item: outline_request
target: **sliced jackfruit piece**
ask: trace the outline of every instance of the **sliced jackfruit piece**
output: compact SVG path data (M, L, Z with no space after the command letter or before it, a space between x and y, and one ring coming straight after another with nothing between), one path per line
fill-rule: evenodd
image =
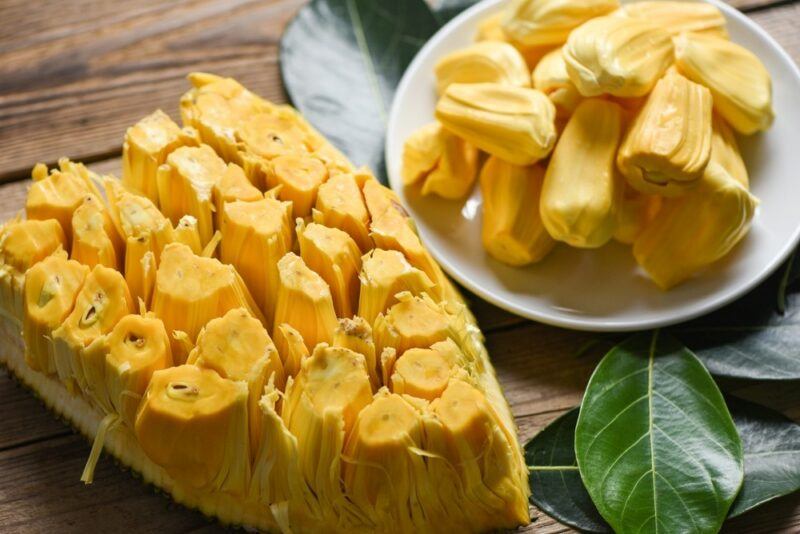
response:
M395 349L398 358L402 358L405 351L412 348L426 348L439 341L449 338L451 322L449 315L426 295L414 296L409 293L405 292L395 296L399 301L384 313L378 315L373 325L373 334L377 352L381 353L386 346Z
M283 323L274 327L273 333L274 341L282 362L283 368L287 377L295 377L299 372L303 362L310 354L309 350L302 336L297 330L287 323Z
M126 190L118 180L107 178L104 182L106 194L109 204L109 214L118 232L126 241L132 238L150 238L153 252L158 260L163 247L174 241L174 230L170 222L147 197L132 193Z
M301 154L288 154L276 157L270 161L270 165L267 167L266 186L270 189L280 186L278 193L278 199L292 202L293 208L294 217L305 217L311 214L311 210L315 203L319 187L328 179L328 170L324 163L318 158Z
M405 394L429 400L437 399L447 387L451 373L451 367L445 358L437 351L431 348L413 348L405 351L399 359L395 362L391 379L391 387L393 392L399 394Z
M242 168L234 164L228 164L225 172L214 184L212 190L212 196L214 201L215 211L214 216L215 226L218 230L222 227L221 218L225 203L239 200L244 201L256 201L262 199L263 195L260 190L250 183Z
M661 205L662 197L655 195L648 195L637 191L626 184L624 194L617 213L616 225L613 236L616 241L625 244L632 244L641 233L657 215Z
M476 42L487 41L509 42L509 39L502 27L502 23L506 13L502 11L485 18L479 22L477 31L474 39Z
M249 484L250 466L247 408L248 391L246 383L223 379L214 371L191 365L181 365L154 372L136 416L135 433L140 445L149 458L177 479L198 490L215 491L219 490L243 497Z
M148 233L137 237L129 237L126 242L124 274L131 296L135 302L143 301L146 306L150 305L156 276L157 264L155 259L153 239L152 235Z
M199 231L197 219L190 215L183 215L175 227L174 234L174 241L180 243L187 245L193 252L198 255L202 253L203 247Z
M127 129L123 145L122 166L123 164L122 183L129 189L148 198L154 203L158 204L157 169L166 161L168 154L182 146L196 146L200 143L198 134L193 128L180 128L167 114L160 110L156 111L145 117L133 126Z
M176 331L183 332L193 343L202 328L209 320L222 316L230 310L242 307L264 324L265 320L241 278L232 266L223 264L216 259L203 257L193 254L190 248L182 244L174 243L169 245L163 250L157 271L155 288L152 300L152 312L163 321L171 338L173 358L176 364L184 363L187 357L186 348L175 336Z
M24 299L23 337L25 344L25 361L33 369L51 376L56 373L53 345L51 339L53 330L63 323L74 307L79 292L90 269L85 265L73 260L68 260L66 254L63 250L49 256L31 267L25 272Z
M772 105L772 91L770 74L757 56L742 46L727 40L712 36L695 33L682 33L674 38L676 66L686 77L708 88L713 96L714 108L724 118L740 133L749 134L768 129L774 120L774 113Z
M621 97L635 97L647 94L673 61L673 49L671 35L658 24L634 18L605 16L593 19L574 30L570 35L563 49L564 58L569 77L583 96L598 96L605 93Z
M581 248L597 248L609 241L613 235L617 214L625 185L616 172L615 157L623 130L623 112L617 104L605 100L587 99L580 104L570 119L559 141L546 171L540 199L540 213L543 224L553 238Z
M547 53L537 64L532 75L533 87L547 95L556 107L556 118L568 118L580 102L582 96L568 75L562 49L560 47Z
M360 277L361 290L359 295L358 316L364 318L368 323L372 324L377 316L397 302L396 295L401 292L409 292L414 295L430 292L434 284L424 272L412 266L401 252L394 250L385 250L376 248L363 256Z
M275 328L286 322L298 331L309 349L322 342L331 343L338 324L330 288L322 277L307 266L302 258L290 252L278 261L279 287L278 287L274 321Z
M545 94L535 89L488 83L462 84L456 83L450 85L438 101L435 114L440 123L451 132L482 150L512 163L521 165L532 164L548 155L556 141L555 122L555 108Z
M710 162L715 162L723 167L728 173L733 178L746 188L749 188L749 175L739 150L735 135L731 128L724 119L714 113L712 119L712 129Z
M436 63L435 70L437 90L441 95L451 83L495 83L514 86L525 87L530 87L530 73L524 58L514 46L505 42L495 41L481 41L444 56Z
M347 348L364 356L370 380L374 389L376 389L380 383L378 376L378 365L375 345L373 339L371 326L363 317L357 316L350 318L340 318L338 322L338 327L334 333L333 344L335 346Z
M619 7L619 0L584 0L577 2L570 0L514 0L509 6L505 14L502 26L504 33L517 42L528 46L549 45L558 45L564 43L573 30L589 20L612 12Z
M74 211L71 223L73 234L71 257L76 260L90 267L100 264L112 268L119 269L124 255L124 248L123 243L105 207L99 198L89 193L84 199L83 203Z
M625 136L617 156L617 165L631 186L644 193L677 196L694 186L702 175L710 157L712 136L712 98L708 89L689 80L671 68L656 85L643 108L638 114Z
M727 38L726 20L721 11L714 5L702 2L687 2L660 0L658 1L640 1L627 3L614 13L613 15L640 19L655 23L674 35L685 31L696 32L722 38Z
M331 177L324 183L319 186L315 207L312 213L314 222L330 227L339 229L348 233L358 245L363 254L375 246L369 235L369 215L360 188L355 176L350 173L340 173Z
M489 254L497 260L510 265L524 265L540 261L551 251L555 244L543 224L538 210L545 170L540 165L524 166L513 165L493 156L485 162L481 172L480 181L483 198L483 216L481 236L484 247Z
M259 307L266 319L268 327L272 329L279 284L277 263L292 247L291 204L271 198L262 198L261 200L249 202L243 201L228 202L224 205L222 215L222 237L220 255L223 262L233 265L246 283Z

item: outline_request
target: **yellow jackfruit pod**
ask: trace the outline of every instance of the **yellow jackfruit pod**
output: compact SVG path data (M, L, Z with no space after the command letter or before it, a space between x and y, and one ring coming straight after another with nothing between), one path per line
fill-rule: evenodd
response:
M157 267L154 251L153 239L151 234L146 234L138 237L129 237L126 242L124 276L134 302L143 301L146 306L150 305L155 282Z
M409 402L399 395L382 390L371 404L365 407L359 414L354 427L344 446L343 454L345 461L342 467L342 480L348 496L378 526L378 530L390 530L395 527L398 531L414 532L426 519L422 506L411 506L420 499L428 477L425 459L418 452L423 440L420 414Z
M384 313L379 314L375 320L373 328L373 335L377 353L381 353L385 347L390 347L396 350L397 357L401 359L405 351L412 348L426 348L437 342L442 341L450 337L451 327L451 319L442 306L436 304L425 293L421 296L414 296L407 292L396 294L398 301Z
M214 371L190 364L154 371L136 416L135 433L139 443L149 458L164 469L173 477L198 490L223 491L240 496L247 491L250 475L247 405L248 391L246 383L224 379Z
M627 132L617 154L617 166L632 187L643 193L667 196L679 196L697 184L709 160L712 140L712 99L708 89L687 79L672 68L656 85L643 108L636 117Z
M565 118L570 116L582 99L581 95L567 73L566 66L561 47L546 54L537 64L532 75L533 87L547 95L556 107L556 117Z
M490 16L479 22L477 31L475 37L475 42L488 41L508 42L508 38L505 33L502 27L502 23L506 13L502 11Z
M212 190L215 183L225 174L227 167L224 161L206 144L198 147L181 147L169 154L165 163L158 168L157 179L160 207L163 214L175 224L185 215L191 215L197 219L198 229L203 247L209 242L214 232Z
M214 184L212 190L212 195L214 202L215 210L214 217L216 229L220 229L222 225L221 220L223 209L225 203L239 200L244 201L256 201L262 199L263 195L260 190L250 183L242 168L237 165L229 163L224 174Z
M158 203L157 174L158 167L164 163L169 153L183 146L196 146L200 143L198 134L193 128L180 128L167 114L160 110L156 111L145 117L133 126L127 129L123 145L122 166L123 164L122 183L129 189L148 198L154 203Z
M527 470L514 461L515 438L513 431L504 425L484 394L478 389L466 382L458 379L451 379L441 396L431 404L432 418L426 419L424 449L440 458L440 462L432 462L430 478L440 483L436 490L444 495L452 494L452 487L460 487L459 510L469 510L466 520L475 531L485 530L497 525L510 528L525 522L528 511L528 502L521 483L527 479Z
M755 54L740 45L717 37L695 33L682 33L674 38L676 65L680 72L693 81L705 86L712 92L715 110L737 131L744 134L750 134L768 129L774 119L774 112L772 106L772 90L770 74Z
M363 254L375 246L369 235L369 215L361 193L360 186L352 173L341 173L332 176L324 183L319 186L315 207L312 212L314 222L330 227L339 229L348 233L358 245Z
M503 85L530 87L530 74L525 60L517 49L509 43L494 41L482 41L456 51L445 56L438 61L435 67L435 72L438 93L442 94L451 83L497 83Z
M331 293L328 285L321 276L309 268L302 258L290 252L278 261L279 284L274 319L275 328L286 322L298 331L309 349L322 342L331 343L338 323Z
M344 501L340 478L342 460L341 456L344 444L354 425L361 410L372 402L372 390L363 356L349 349L321 344L316 346L311 356L305 359L294 383L287 387L283 409L283 417L290 432L297 437L299 460L303 477L316 496L322 508Z
M617 213L616 225L613 236L616 241L625 244L632 244L641 233L657 215L661 205L662 197L655 195L648 195L637 191L626 184L622 200Z
M201 254L203 249L199 232L197 219L190 215L183 215L175 227L174 234L174 241L180 243L187 245L196 254Z
M361 269L361 254L357 244L347 233L335 228L331 228L315 223L307 225L298 217L296 232L302 258L306 265L322 277L329 287L337 317L349 317L353 315L357 306L359 293L359 273Z
M363 318L359 316L355 316L351 318L340 318L333 339L333 346L335 346L347 348L364 356L368 372L373 389L377 389L380 383L378 376L378 366L376 350L372 335L372 330L370 324Z
M328 170L321 160L311 156L300 154L289 154L276 157L270 161L266 176L266 186L270 189L281 186L278 192L278 198L285 201L291 201L293 206L293 216L298 217L305 217L311 214L311 210L315 203L319 187L328 179Z
M481 235L483 246L492 257L503 263L518 266L537 262L544 258L556 244L543 225L538 209L544 176L544 170L540 165L522 166L513 165L493 156L485 162L480 175L480 182L483 199L483 215Z
M469 194L475 181L478 169L479 157L478 151L474 146L446 130L438 123L432 123L414 132L405 142L403 156L403 181L406 186L422 180L421 194L425 195L433 193L447 199L459 199Z
M730 175L733 178L746 188L749 188L749 175L743 160L741 156L735 136L730 126L720 117L715 113L712 118L712 128L711 151L710 161L715 162L723 167Z
M105 207L99 198L89 194L84 199L83 203L73 212L72 221L73 236L71 254L72 258L90 267L98 264L117 269L121 266L124 250L123 243Z
M88 392L85 370L85 366L90 366L93 362L84 362L84 351L93 341L110 332L121 318L134 311L134 305L124 278L118 271L97 264L86 277L71 312L59 327L53 331L54 359L56 370L60 380L69 388L79 387L81 391Z
M158 266L155 287L152 299L152 312L163 321L168 333L172 336L171 342L174 361L178 364L184 363L188 355L185 351L185 347L175 336L176 331L184 332L190 341L194 342L202 327L212 319L222 316L230 310L242 307L265 325L265 320L241 278L232 266L223 264L216 259L203 257L193 254L190 248L182 244L174 243L164 248Z
M721 11L714 5L702 2L662 1L638 1L625 4L613 14L617 16L641 19L658 24L671 34L676 35L684 31L702 33L708 35L723 38L727 38L726 20Z
M480 149L512 163L521 165L532 164L548 155L556 141L555 124L555 108L545 94L534 89L487 83L465 84L456 83L450 85L438 101L435 114L440 123L451 132Z
M514 0L509 6L506 12L502 27L506 35L515 41L526 46L543 45L559 45L566 41L571 31L591 19L605 15L619 8L619 0L585 0L578 2L567 0Z
M100 198L99 192L91 178L89 172L83 165L74 163L62 158L59 162L59 169L52 169L49 175L45 173L36 173L37 177L29 188L25 206L27 219L38 220L56 219L61 226L66 240L65 250L69 250L72 238L72 217L74 212L83 202L87 194Z
M79 292L89 271L88 267L73 260L68 260L66 253L62 250L38 262L25 272L23 334L26 363L32 368L50 376L56 373L52 342L52 331L62 324L72 310Z
M683 196L675 198L665 198L656 218L647 226L634 242L633 251L635 259L659 287L666 290L684 281L697 272L727 255L746 234L758 203L757 199L719 164L710 162L697 188Z
M118 234L127 242L130 238L139 238L150 239L154 254L157 260L163 248L168 244L174 241L174 229L170 222L147 197L132 193L126 190L118 180L107 178L104 182L106 194L109 204L109 214L117 229Z
M309 350L304 341L302 336L297 330L287 323L283 323L275 326L273 333L274 341L282 362L283 368L287 377L295 377L300 370L302 363L310 354Z
M277 262L288 252L292 250L291 203L278 201L272 198L264 198L251 202L241 201L229 202L224 205L222 215L222 237L220 253L221 260L234 266L250 290L259 308L264 314L268 328L272 328L279 284Z
M275 346L262 324L248 313L246 309L241 308L228 311L224 316L211 320L198 335L196 346L187 358L187 363L216 371L221 377L236 381L244 381L248 387L248 406L250 450L254 456L257 452L261 435L261 418L258 403L264 392L265 385L271 380L276 387L283 388L285 381L283 366Z
M379 314L385 311L397 302L396 295L402 292L409 292L414 295L430 292L434 284L424 272L412 266L401 252L394 250L385 250L377 248L362 256L362 269L359 276L361 289L359 296L358 315L371 324Z
M154 372L171 367L173 363L169 337L161 320L151 316L132 315L122 317L105 339L106 349L104 367L105 390L111 407L132 430L134 427L136 414L142 398Z
M589 21L571 33L563 50L564 59L569 77L583 96L598 96L605 93L622 97L635 97L647 94L673 61L673 48L671 35L658 24L634 18L606 16Z
M546 171L540 199L540 215L545 228L554 239L565 242L572 246L584 248L597 248L609 241L613 235L616 219L624 189L624 183L616 170L615 157L623 130L623 112L616 103L598 99L587 99L580 104L570 119L557 145Z
M67 244L62 227L56 219L40 220L23 220L15 219L5 223L0 229L0 311L13 320L19 322L23 316L23 296L25 273L29 268L60 249L66 248Z
M405 351L395 363L391 377L391 391L398 394L405 394L425 399L432 400L440 396L447 386L451 375L451 367L442 355L437 351L431 348L413 348Z

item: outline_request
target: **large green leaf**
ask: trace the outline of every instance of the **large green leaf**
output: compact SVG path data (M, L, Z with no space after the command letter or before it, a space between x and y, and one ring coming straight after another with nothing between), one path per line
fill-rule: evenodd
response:
M676 339L656 333L634 336L616 347L603 358L591 378L582 403L576 429L575 446L577 461L584 484L604 519L619 533L657 532L716 533L741 486L743 475L742 445L721 393L700 361Z
M301 9L285 30L281 40L280 61L284 84L292 102L316 128L358 165L368 165L385 183L384 140L388 111L397 85L405 69L421 46L438 29L438 22L424 0L394 0L390 2L370 0L313 0Z
M612 532L610 528L599 514L582 482L575 457L574 446L575 426L578 418L579 408L569 411L554 421L527 443L525 447L525 456L529 471L529 481L531 492L531 502L545 513L563 523L585 532L598 533Z
M729 396L725 399L743 444L744 462L744 480L740 491L729 511L728 517L738 516L770 500L800 490L800 426L780 413L760 405ZM609 528L600 516L579 476L575 476L574 433L580 407L576 407L564 414L536 435L525 445L526 459L530 472L529 479L532 492L531 501L544 512L561 522L587 532L608 532Z

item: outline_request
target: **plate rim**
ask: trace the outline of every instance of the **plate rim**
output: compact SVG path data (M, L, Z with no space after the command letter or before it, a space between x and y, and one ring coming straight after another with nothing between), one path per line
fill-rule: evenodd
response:
M670 326L688 321L720 309L747 294L776 271L796 249L800 240L800 223L783 247L761 270L747 281L734 289L721 295L717 294L698 303L689 303L672 317L659 317L642 320L615 320L611 317L586 318L549 314L523 307L486 289L466 275L437 248L431 246L423 240L423 244L448 275L471 292L493 305L524 318L553 326L582 331L599 332L629 332ZM395 190L395 183L402 187L402 181L393 170L394 166L389 163L395 160L390 149L390 137L401 111L398 95L407 91L412 75L434 47L467 20L485 11L491 10L510 0L481 0L457 15L437 31L417 53L405 71L396 89L388 117L386 139L384 145L384 156L387 167L387 174L390 187ZM745 14L720 0L682 0L689 2L700 2L714 5L728 17L734 18L765 41L788 67L787 72L800 87L800 68L782 46L763 28Z

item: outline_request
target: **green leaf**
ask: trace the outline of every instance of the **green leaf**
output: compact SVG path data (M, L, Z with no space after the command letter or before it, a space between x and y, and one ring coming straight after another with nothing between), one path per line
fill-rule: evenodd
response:
M441 25L443 25L463 11L475 4L479 0L433 0L431 2L434 14Z
M718 531L742 483L743 461L742 445L721 393L700 361L676 339L656 332L652 335L637 335L617 346L602 359L587 386L576 428L575 445L577 461L584 484L604 519L620 534L632 532L657 532L714 533Z
M404 71L419 49L438 28L437 21L424 0L394 0L390 2L370 0L313 0L301 9L285 30L281 40L280 63L285 88L294 106L339 149L358 165L367 165L385 182L384 145L385 129L389 108L397 85Z
M525 445L525 456L529 471L529 481L531 492L531 502L544 512L560 522L585 532L598 533L607 533L612 531L599 514L582 482L575 457L574 446L575 427L580 409L576 408L564 414L549 425Z
M741 299L708 316L675 328L671 331L691 348L714 376L767 380L800 380L800 295L795 284L790 283L793 267L788 263L759 287Z
M740 515L770 500L800 490L800 426L777 411L728 395L725 400L743 444L744 462L744 480L740 491L728 513L728 518ZM575 407L557 419L532 438L525 446L526 460L530 470L529 479L532 493L531 501L544 512L560 522L587 532L609 532L610 528L600 516L579 476L574 476L575 457L574 444L575 425L577 421L580 407Z
M727 402L742 440L744 452L744 484L729 513L729 517L738 516L772 499L800 490L800 426L780 413L756 404L728 396Z

